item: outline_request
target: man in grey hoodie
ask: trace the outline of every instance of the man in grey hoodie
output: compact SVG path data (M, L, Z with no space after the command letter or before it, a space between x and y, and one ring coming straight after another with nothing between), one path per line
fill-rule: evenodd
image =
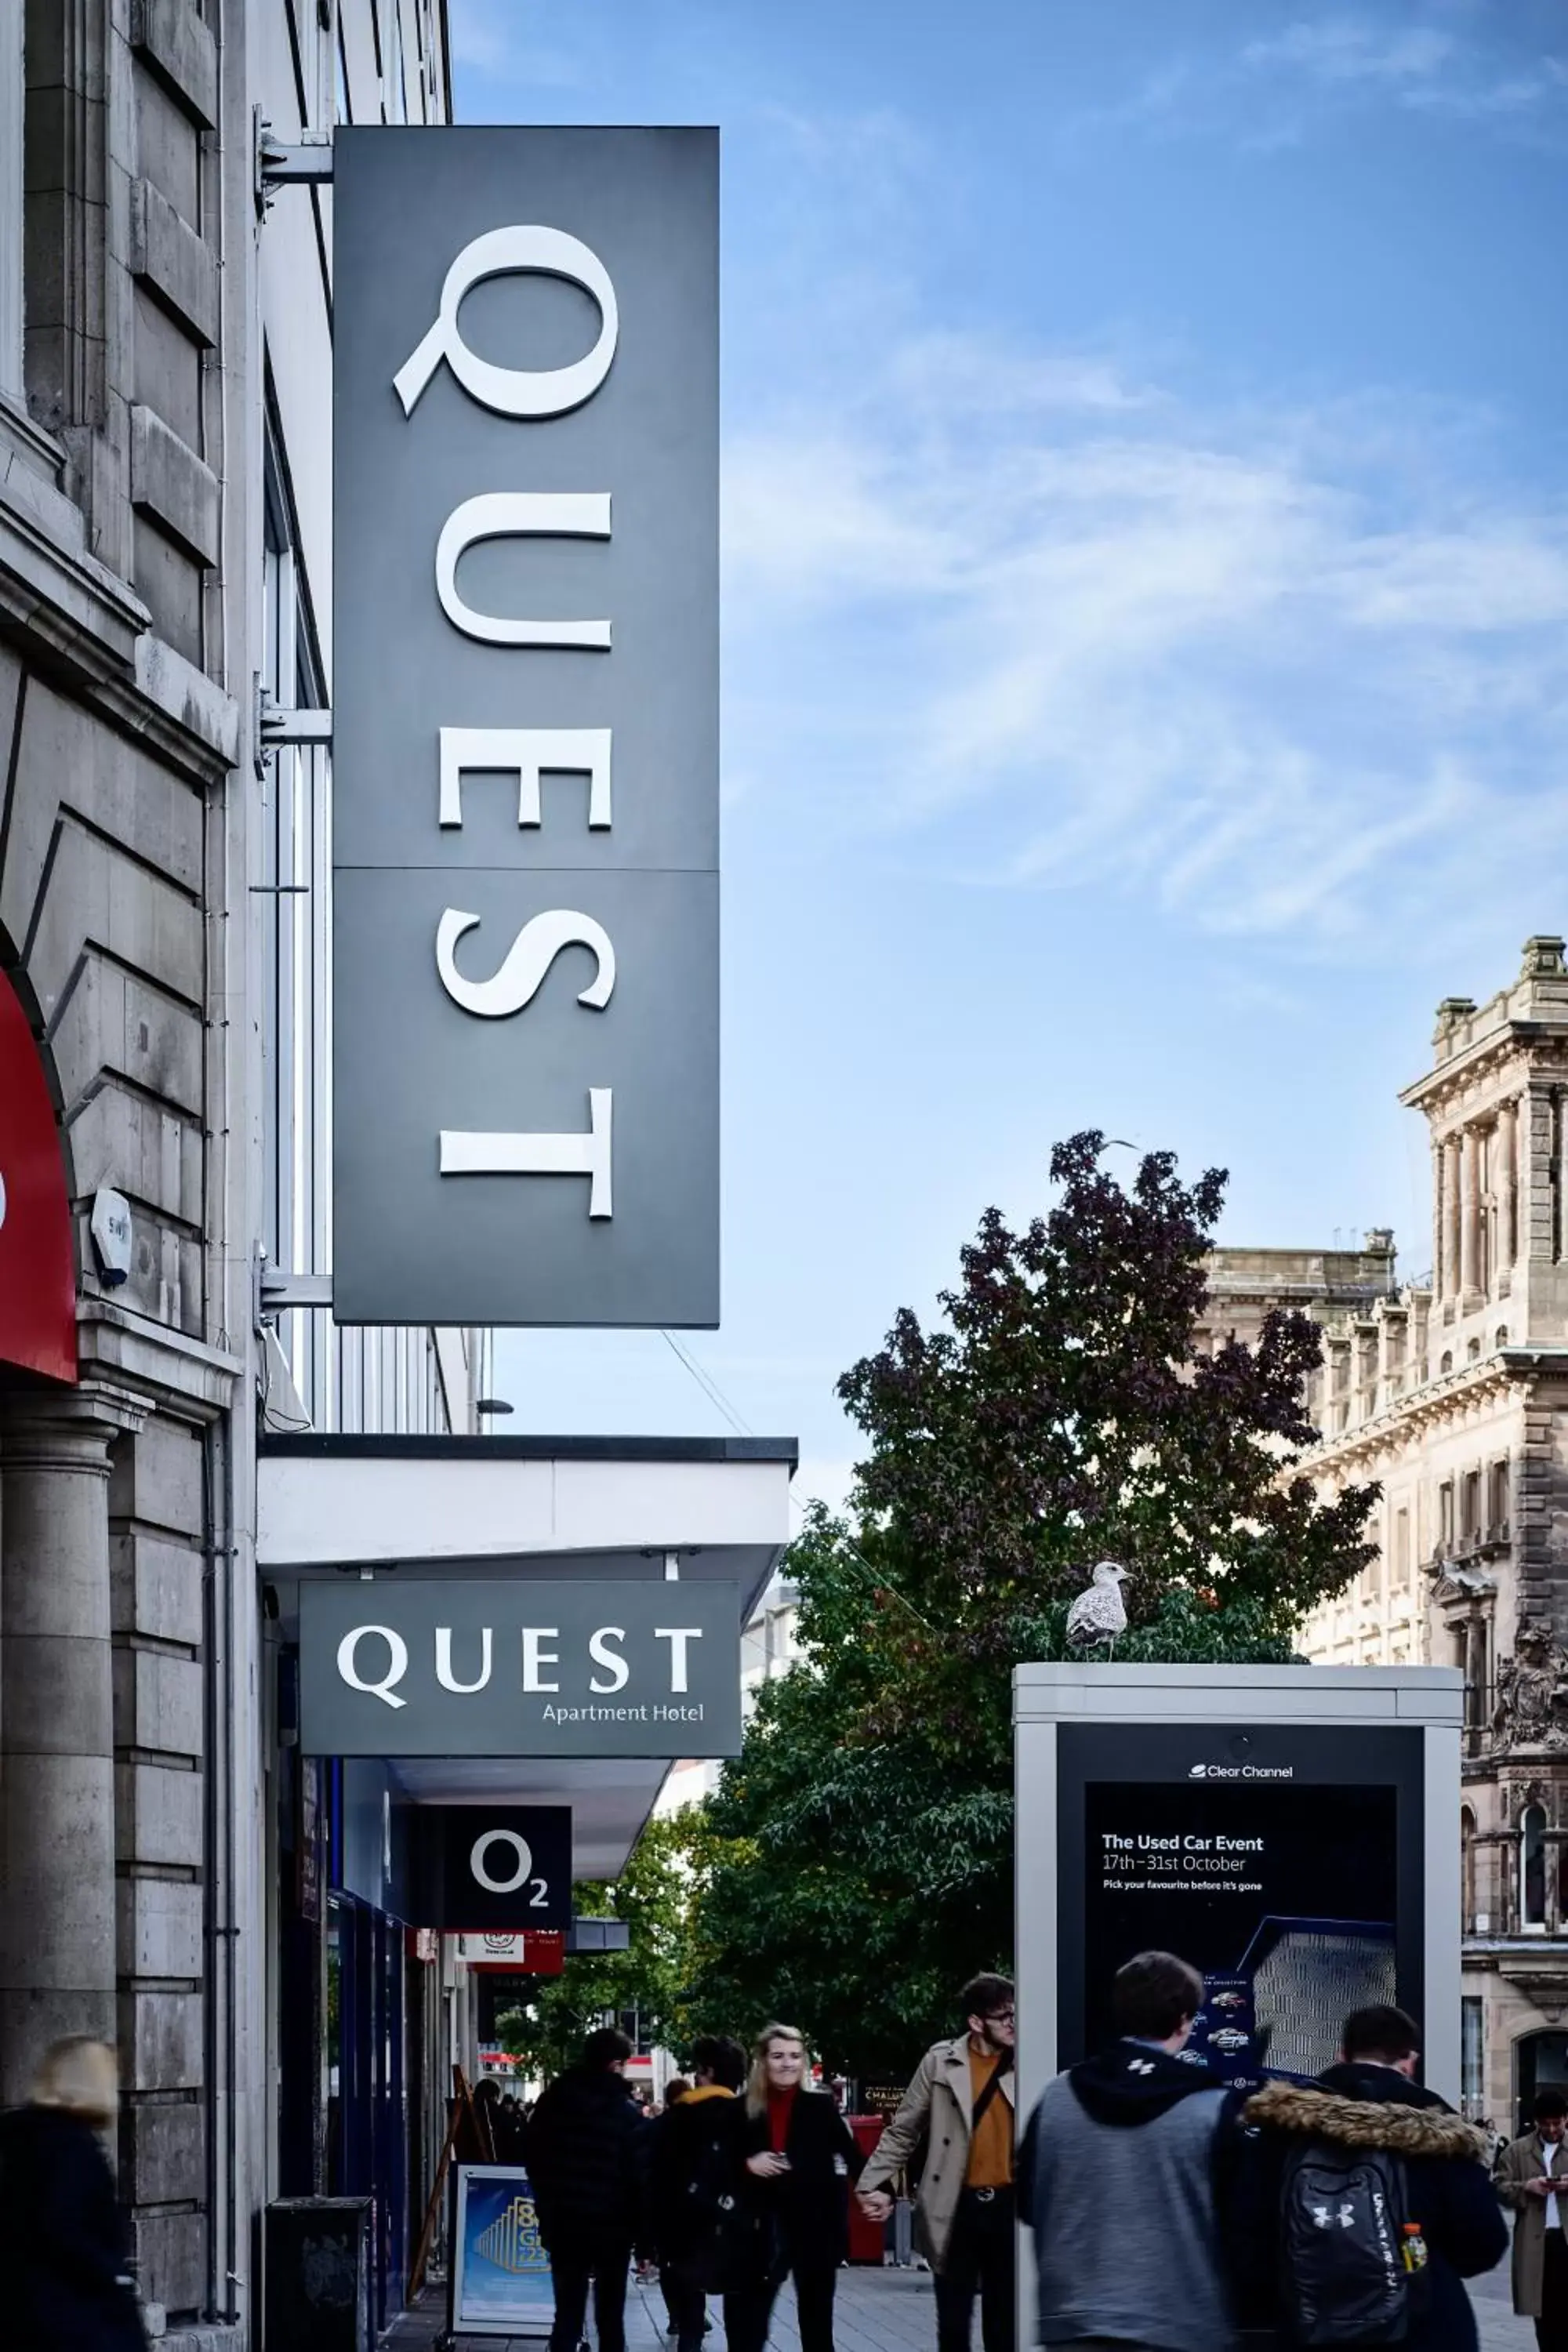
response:
M1120 2037L1105 2053L1060 2074L1046 2088L1029 2125L1019 2163L1020 2214L1035 2233L1039 2342L1049 2347L1110 2347L1127 2352L1226 2352L1236 2336L1216 2229L1215 2160L1229 2138L1237 2101L1204 2065L1180 2058L1202 2001L1202 1980L1186 1963L1168 1953L1147 1952L1126 1963L1113 1981L1113 2015Z

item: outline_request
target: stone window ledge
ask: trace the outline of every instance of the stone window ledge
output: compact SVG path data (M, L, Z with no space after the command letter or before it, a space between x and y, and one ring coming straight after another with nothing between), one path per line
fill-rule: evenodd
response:
M239 706L228 694L153 633L149 611L129 586L87 551L85 519L39 460L54 446L7 403L0 403L0 618L20 632L37 666L66 680L110 717L202 784L215 783L238 761L241 729Z

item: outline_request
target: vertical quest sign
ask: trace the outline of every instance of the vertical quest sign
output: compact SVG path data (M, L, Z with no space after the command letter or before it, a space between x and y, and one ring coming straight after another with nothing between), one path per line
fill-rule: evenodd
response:
M705 130L342 129L334 158L334 1313L342 1322L710 1326L718 1322L718 636L717 133Z

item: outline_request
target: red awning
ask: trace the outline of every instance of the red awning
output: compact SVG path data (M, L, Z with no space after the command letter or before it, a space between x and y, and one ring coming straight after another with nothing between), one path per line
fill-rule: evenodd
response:
M0 972L0 1360L67 1382L77 1380L75 1269L64 1165L54 1110L26 1015L9 979Z

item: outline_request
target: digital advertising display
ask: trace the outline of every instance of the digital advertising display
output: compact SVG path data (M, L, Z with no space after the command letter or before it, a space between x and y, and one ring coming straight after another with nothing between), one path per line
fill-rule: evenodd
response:
M1212 1729L1165 1725L1062 1725L1058 1736L1058 2061L1068 2064L1113 2038L1111 1990L1116 1971L1138 1952L1156 1948L1180 1955L1203 1977L1205 2000L1187 2051L1236 2083L1271 2074L1308 2080L1334 2063L1345 2014L1370 2002L1394 2001L1420 2017L1422 1995L1422 1734L1417 1730L1256 1725Z

